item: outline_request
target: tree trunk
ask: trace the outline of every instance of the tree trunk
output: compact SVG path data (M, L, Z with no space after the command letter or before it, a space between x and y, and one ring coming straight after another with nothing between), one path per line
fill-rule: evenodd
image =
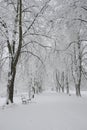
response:
M60 93L61 84L59 80L59 72L56 71L56 91Z
M80 84L76 85L76 96L81 96L80 89L80 85L78 85Z
M72 69L72 73L75 85L76 92L76 96L81 96L80 88L81 84L82 74L82 61L81 48L80 38L78 36L78 41L75 48L75 44L74 47L74 60L73 61L75 62L72 62L72 67L73 65ZM76 51L76 49L77 49L77 50Z
M6 104L13 103L13 99L14 89L14 83L16 72L16 70L14 66L11 71L12 72L8 72L8 78L7 91L7 99Z
M68 76L66 78L66 91L68 95L69 93L69 87Z
M14 51L15 45L13 41L13 48L11 45L9 42L10 41L7 41L8 45L9 55L9 68L8 77L7 92L7 99L6 104L9 104L9 102L13 103L13 99L14 89L14 83L15 79L16 71L17 64L20 56L22 44L22 0L17 1L20 3L18 3L19 5L19 12L18 10L19 14L19 40L18 47L16 52L14 52L15 50Z
M62 72L61 79L62 91L64 94L64 72Z
M80 88L81 84L82 72L82 64L81 51L81 45L80 40L77 44L78 48L78 65L77 63L78 67L78 73L77 71L78 76L77 74L78 83L76 85L76 94L77 96L81 96Z

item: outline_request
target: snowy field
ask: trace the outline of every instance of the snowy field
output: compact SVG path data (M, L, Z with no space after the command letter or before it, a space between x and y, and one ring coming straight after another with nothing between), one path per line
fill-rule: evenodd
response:
M4 98L0 99L0 130L87 130L87 95L86 97L84 93L83 96L84 97L78 98L74 95L70 96L68 96L64 94L60 94L53 92L44 92L43 94L37 95L36 95L35 99L33 99L31 103L26 104L22 104L21 101L20 97L15 97L15 104L11 106L7 107L6 107L2 109L2 105L5 100Z

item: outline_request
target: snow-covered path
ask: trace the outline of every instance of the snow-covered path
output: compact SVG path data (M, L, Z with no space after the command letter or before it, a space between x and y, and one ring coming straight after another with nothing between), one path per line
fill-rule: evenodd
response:
M44 93L41 95L37 96L33 102L32 103L23 105L24 104L18 104L12 107L6 108L4 110L0 109L0 130L87 130L87 98L78 98L74 96L60 95L62 94L52 93Z

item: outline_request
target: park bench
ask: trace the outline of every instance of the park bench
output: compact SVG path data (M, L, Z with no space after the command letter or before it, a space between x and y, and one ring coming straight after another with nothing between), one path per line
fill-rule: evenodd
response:
M31 99L24 97L26 96L21 96L22 103L25 104L29 103L31 100Z

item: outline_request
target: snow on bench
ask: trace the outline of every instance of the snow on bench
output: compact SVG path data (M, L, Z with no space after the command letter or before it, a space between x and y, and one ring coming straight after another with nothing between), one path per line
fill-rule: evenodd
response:
M23 96L21 98L23 104L26 104L30 102L31 100L32 99L28 99Z

